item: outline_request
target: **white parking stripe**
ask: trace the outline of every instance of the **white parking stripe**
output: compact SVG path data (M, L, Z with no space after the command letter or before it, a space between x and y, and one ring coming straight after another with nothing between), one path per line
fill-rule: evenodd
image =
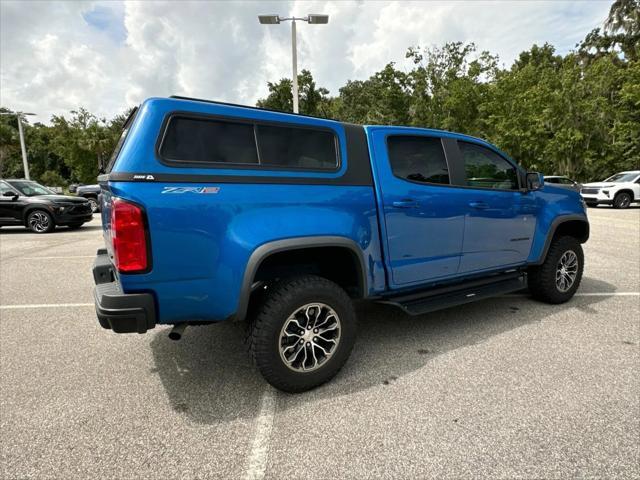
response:
M583 297L614 296L640 296L640 292L586 292L582 293L575 293L574 296L577 297ZM509 294L503 295L506 297L528 297L531 295L525 294L519 294L515 293L513 294Z
M39 260L60 259L64 259L85 258L95 258L96 254L92 255L66 256L57 256L27 257L23 257L20 259L25 260Z
M10 305L0 305L0 310L24 309L45 308L60 308L81 307L85 307L94 306L94 303L63 303L59 304L32 304Z
M575 296L585 296L583 297L592 296L640 296L640 292L610 292L606 293L594 292L586 292L584 293L576 293Z
M268 385L263 394L261 404L259 415L256 424L256 429L248 459L247 468L245 476L246 480L260 480L264 478L270 445L271 435L276 406L276 391Z

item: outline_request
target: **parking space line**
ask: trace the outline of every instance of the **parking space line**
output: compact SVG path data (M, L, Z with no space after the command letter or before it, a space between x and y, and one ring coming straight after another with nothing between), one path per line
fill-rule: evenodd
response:
M574 296L577 297L586 297L609 296L640 296L640 292L636 292L630 291L632 292L593 292L575 293ZM529 294L520 294L514 293L516 294L507 294L503 296L510 297L529 297Z
M0 305L0 310L24 309L43 308L60 308L83 307L93 307L95 303L62 303L60 304L29 304L7 305Z
M38 257L40 256L32 257L23 257L19 259L26 260L41 260L60 259L64 259L85 258L95 258L96 254L92 255L88 255L66 256L44 256Z
M264 478L269 451L276 406L276 391L268 385L263 394L259 414L256 423L256 429L249 454L245 478L248 480L260 480Z
M586 297L591 296L640 296L640 292L601 292L603 293L597 292L586 292L584 293L576 293L575 296L582 296Z

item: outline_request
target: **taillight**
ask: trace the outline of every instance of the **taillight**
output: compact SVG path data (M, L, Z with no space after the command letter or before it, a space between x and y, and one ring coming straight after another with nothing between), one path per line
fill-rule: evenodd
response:
M144 219L144 214L141 208L134 204L118 198L113 198L111 214L111 234L115 265L119 272L132 273L146 271L149 265L148 260L147 235Z

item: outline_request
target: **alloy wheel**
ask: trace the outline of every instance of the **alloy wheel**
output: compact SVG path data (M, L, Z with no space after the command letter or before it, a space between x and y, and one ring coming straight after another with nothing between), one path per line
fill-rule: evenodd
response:
M573 250L567 250L561 257L557 264L556 273L556 286L559 291L563 293L568 291L573 285L576 279L578 270L578 258L576 254Z
M341 338L341 327L340 320L336 312L329 306L323 303L309 303L295 310L287 319L282 327L278 341L278 346L281 359L288 368L297 372L309 372L320 368L331 358L336 351Z
M38 233L42 233L48 230L50 226L51 221L49 216L42 212L33 212L29 217L28 223L30 228L34 231Z

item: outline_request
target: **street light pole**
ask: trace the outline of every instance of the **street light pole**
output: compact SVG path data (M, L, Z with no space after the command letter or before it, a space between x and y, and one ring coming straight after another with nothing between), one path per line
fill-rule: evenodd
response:
M280 17L274 13L269 15L260 15L258 16L260 24L279 24L284 21L291 21L292 23L291 29L292 43L292 75L293 73L292 84L293 112L295 113L299 113L299 98L297 72L297 43L296 20L304 21L310 24L327 24L329 19L328 15L316 14L310 14L305 17L297 17L293 16L288 18Z
M30 179L26 149L24 137L24 133L22 123L22 117L19 113L17 116L18 127L19 131L20 143L22 155L23 165L25 178L28 180Z
M292 83L293 109L293 113L299 113L299 104L297 70L297 41L296 22L294 17L291 24L292 46L292 68L293 72Z
M24 175L27 180L29 180L30 176L28 164L27 153L25 144L24 133L22 122L23 117L27 115L35 115L34 113L16 112L0 112L0 115L15 115L17 118L21 150L23 163Z

